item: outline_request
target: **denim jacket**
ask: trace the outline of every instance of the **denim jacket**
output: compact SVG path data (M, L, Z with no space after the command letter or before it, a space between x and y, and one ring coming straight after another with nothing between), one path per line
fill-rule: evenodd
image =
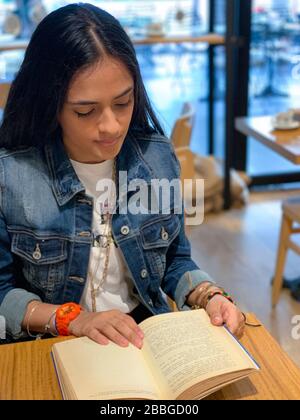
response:
M47 303L60 304L68 301L79 302L86 282L92 238L93 199L85 194L85 190L78 178L67 155L62 140L58 139L39 148L33 147L15 151L0 149L0 315L5 316L7 332L16 339L22 336L21 325L28 303L33 300L40 300ZM191 290L204 280L210 280L209 276L198 268L191 258L189 244L184 232L183 214L163 214L159 210L158 214L114 214L112 221L112 230L115 243L123 254L134 283L134 294L154 315L170 311L165 298L165 294L174 299L180 309L188 309L185 303L186 297ZM179 166L169 140L157 134L148 137L138 138L132 135L127 136L116 162L116 171L127 171L128 183L135 178L144 179L149 186L152 179L168 179L179 178ZM117 203L125 198L120 193L117 197ZM126 191L127 199L131 193Z

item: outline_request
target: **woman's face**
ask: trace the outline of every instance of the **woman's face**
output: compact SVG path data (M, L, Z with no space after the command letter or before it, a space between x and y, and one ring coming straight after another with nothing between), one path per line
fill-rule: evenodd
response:
M124 64L117 60L106 56L102 61L78 73L71 81L62 110L59 116L59 121L63 134L63 141L70 159L84 163L98 163L115 158L119 153L128 131L133 112L134 102L134 82L132 77Z

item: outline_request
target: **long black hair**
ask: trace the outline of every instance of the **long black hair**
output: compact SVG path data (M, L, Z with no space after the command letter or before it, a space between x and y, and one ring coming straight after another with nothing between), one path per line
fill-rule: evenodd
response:
M93 5L84 3L66 5L54 11L45 17L35 30L28 45L23 62L12 84L7 101L0 130L0 147L11 149L30 146L40 146L62 132L57 119L63 105L71 79L77 72L99 61L105 54L120 60L127 68L134 80L135 101L133 113L129 131L146 135L154 132L164 135L164 132L153 110L143 83L134 47L129 37L117 19L105 11Z

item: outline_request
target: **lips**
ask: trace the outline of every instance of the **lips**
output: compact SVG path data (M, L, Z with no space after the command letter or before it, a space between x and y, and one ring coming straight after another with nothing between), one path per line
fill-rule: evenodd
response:
M119 142L119 139L105 139L101 140L96 140L95 142L100 145L105 146L113 146Z

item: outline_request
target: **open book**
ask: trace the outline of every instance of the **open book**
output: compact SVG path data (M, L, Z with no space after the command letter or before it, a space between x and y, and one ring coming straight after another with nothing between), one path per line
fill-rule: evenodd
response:
M130 344L127 348L122 348L112 343L102 346L85 337L73 339L53 344L52 354L64 399L151 399L155 400L194 399L201 399L228 384L247 376L252 372L259 370L258 366L234 337L223 327L216 327L212 325L207 314L204 310L194 310L157 315L147 319L139 324L145 335L143 348L140 350Z

